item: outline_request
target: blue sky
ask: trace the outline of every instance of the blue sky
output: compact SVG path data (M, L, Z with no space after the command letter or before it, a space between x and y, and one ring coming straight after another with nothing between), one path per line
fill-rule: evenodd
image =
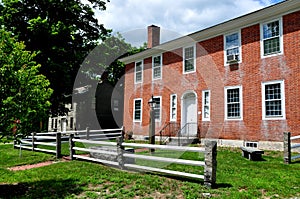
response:
M146 37L145 32L147 26L152 24L160 26L167 36L163 36L162 42L212 26L225 21L251 12L262 8L284 1L282 0L111 0L107 5L107 11L95 12L100 22L104 24L106 28L113 29L114 32L119 32L125 36L129 33L130 37L135 37L136 40L145 40ZM130 34L134 31L135 35Z

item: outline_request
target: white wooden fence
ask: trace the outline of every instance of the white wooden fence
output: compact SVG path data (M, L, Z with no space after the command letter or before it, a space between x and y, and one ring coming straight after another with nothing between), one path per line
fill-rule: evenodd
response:
M71 134L76 136L75 137L79 139L96 140L108 140L115 139L118 137L123 135L123 128L118 129L100 130L91 130L88 128L85 130L74 131L58 132L31 133L31 136L27 136L26 138L19 140L21 141L17 144L15 141L14 146L15 148L19 148L20 150L24 149L28 149L33 151L37 151L56 154L56 158L61 158L62 154L61 153L61 147L62 143L69 142L69 137ZM46 148L42 146L47 146Z
M214 141L208 141L205 145L205 147L186 147L178 146L156 145L147 144L127 143L123 143L123 137L118 137L117 142L95 141L94 140L78 139L74 138L74 135L70 135L70 155L71 159L79 159L103 163L119 167L121 169L132 169L163 173L167 174L180 176L200 179L204 179L204 184L208 187L214 186L216 179L216 171L217 163L216 159L217 153L217 143ZM125 147L145 148L150 149L156 149L172 151L194 152L205 153L205 161L200 161L170 158L136 154L125 153ZM128 163L124 160L127 158L148 160L162 162L172 163L195 166L204 167L204 175L195 174L171 170L152 167L148 166L143 166L132 163ZM76 155L76 151L84 151L86 152L103 154L115 156L116 157L116 161ZM76 142L81 143L93 145L109 146L116 150L110 151L98 149L92 149L76 147Z
M300 159L300 155L291 156L292 149L300 148L300 142L296 143L293 143L294 140L300 140L300 135L296 136L291 136L291 133L289 132L284 132L284 162L287 164L291 163L291 161L296 159Z

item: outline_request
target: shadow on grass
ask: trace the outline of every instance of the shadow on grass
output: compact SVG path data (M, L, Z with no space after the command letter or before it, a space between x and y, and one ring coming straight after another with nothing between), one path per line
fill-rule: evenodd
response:
M151 175L157 175L168 178L176 180L190 182L199 184L203 186L204 186L204 181L201 179L190 178L188 177L178 176L167 174L157 174L149 172L144 172ZM215 189L222 188L229 188L234 187L230 184L226 183L217 183L211 188Z
M290 164L300 164L300 160L294 160L293 162L292 160Z
M81 188L85 186L83 185L78 184L75 180L59 180L61 181L54 180L49 180L47 181L40 181L27 183L7 184L0 184L0 198L63 198L67 196L69 196L73 194L77 195L79 194L84 190Z

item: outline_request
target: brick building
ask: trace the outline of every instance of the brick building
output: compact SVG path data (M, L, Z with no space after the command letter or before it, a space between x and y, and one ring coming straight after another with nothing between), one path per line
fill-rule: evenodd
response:
M152 95L158 102L156 106L156 133L171 123L176 123L180 125L183 134L217 139L222 143L240 144L244 141L251 141L256 142L263 147L266 141L276 143L283 141L283 131L289 131L295 134L300 134L300 102L298 98L300 94L300 0L289 0L234 19L159 45L159 27L153 26L148 26L148 49L137 54L121 59L126 65L124 96L124 124L126 131L133 131L134 135L148 135L149 127L149 107L148 102Z

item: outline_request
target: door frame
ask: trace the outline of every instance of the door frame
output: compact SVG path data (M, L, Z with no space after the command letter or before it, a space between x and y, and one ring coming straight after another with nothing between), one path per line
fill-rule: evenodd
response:
M185 113L186 109L185 104L185 100L187 95L192 94L195 96L195 101L196 107L195 116L197 127L198 125L198 97L197 93L193 90L188 90L184 92L181 97L181 130L187 122L183 120L186 120L186 115Z

